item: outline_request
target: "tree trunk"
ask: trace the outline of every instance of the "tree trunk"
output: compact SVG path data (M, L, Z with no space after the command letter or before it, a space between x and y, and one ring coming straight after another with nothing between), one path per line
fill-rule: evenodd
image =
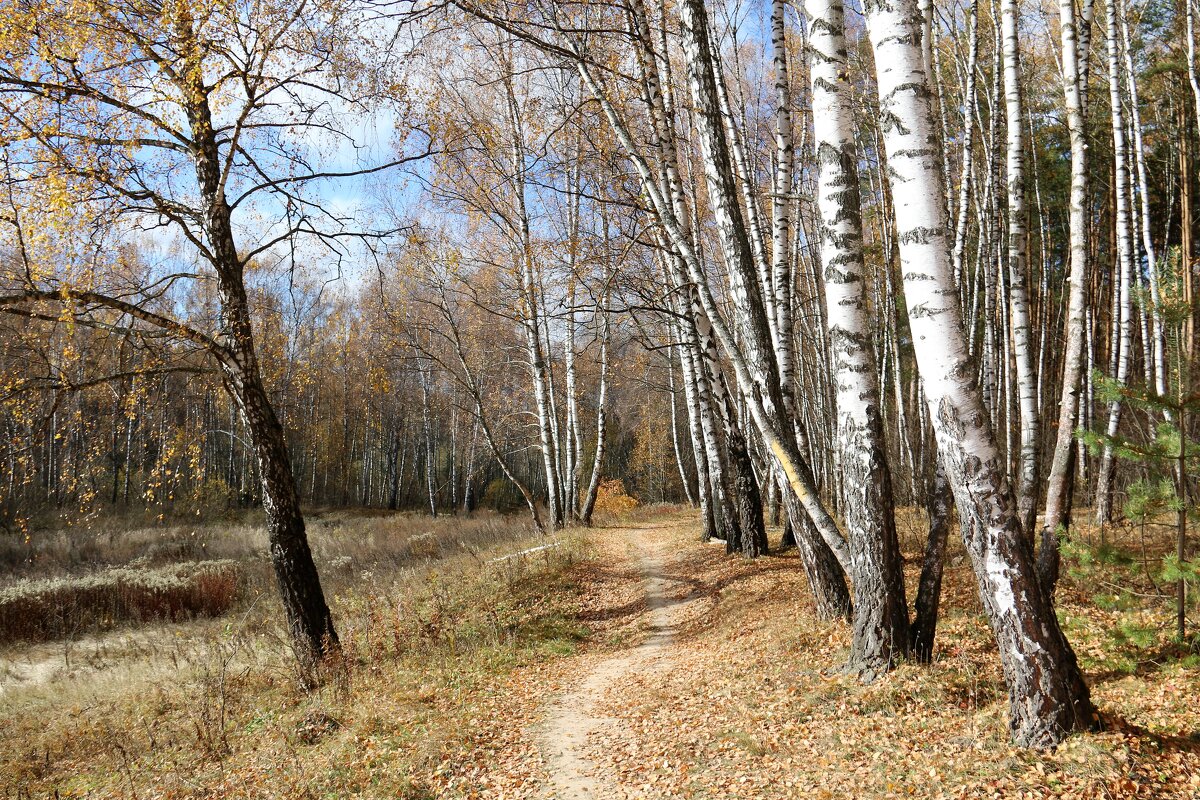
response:
M932 663L934 644L939 611L941 587L946 545L951 524L952 506L954 498L944 470L938 463L928 491L927 508L929 519L929 529L914 608L914 617L911 629L911 653L919 663Z
M1018 0L1001 0L1007 143L1009 324L1016 371L1020 417L1020 454L1018 474L1017 498L1023 532L1029 538L1032 549L1036 520L1040 478L1040 402L1030 335L1031 326L1027 282L1027 213L1025 174L1024 114L1021 81Z
M607 311L601 313L601 345L599 386L598 390L596 432L597 440L590 478L585 496L581 506L580 519L583 525L590 527L597 497L606 442L607 400L607 380L610 331L608 314Z
M891 668L908 651L908 619L901 559L896 533L891 480L884 442L877 375L864 296L862 237L856 149L844 36L844 11L842 0L808 0L814 140L819 167L818 203L820 212L821 262L824 268L825 304L837 398L837 440L842 459L843 514L851 556L850 574L854 593L853 637L849 667L868 681Z
M941 460L955 495L966 547L979 583L981 599L998 644L1009 695L1013 740L1021 746L1053 747L1071 732L1095 725L1097 718L1074 654L1059 625L1048 595L1037 580L1032 552L1020 529L1020 521L996 442L965 346L961 311L951 271L937 144L920 46L919 14L914 0L885 0L868 8L867 24L875 58L886 151L890 168L906 300L917 359Z
M224 194L219 148L212 123L207 87L203 86L201 71L188 68L194 96L187 108L190 126L197 145L192 154L199 186L208 207L203 223L217 279L217 291L220 302L216 337L227 353L220 363L229 389L247 425L257 458L271 559L296 655L306 682L312 679L311 671L323 657L338 650L338 639L306 536L304 520L284 434L261 379L243 273L244 266L235 243L229 205ZM188 29L182 31L187 40L194 41L194 34Z
M1060 0L1059 11L1067 121L1071 150L1071 178L1069 216L1070 253L1069 294L1058 427L1048 482L1041 548L1038 559L1039 578L1051 599L1058 579L1058 539L1070 525L1071 485L1074 480L1074 435L1079 417L1087 307L1089 244L1087 148L1085 121L1085 85L1086 70L1081 68L1082 49L1079 42L1087 36L1087 22L1079 32L1073 0Z
M1122 386L1127 382L1132 346L1133 321L1132 280L1134 258L1129 197L1128 157L1119 66L1120 61L1117 17L1118 11L1114 0L1106 0L1106 45L1108 61L1114 168L1115 232L1117 242L1113 288L1117 313L1112 321L1115 331L1115 381ZM1113 445L1105 443L1098 472L1095 506L1096 524L1104 525L1110 520L1114 459ZM1110 402L1106 433L1110 441L1118 432L1123 406L1118 398Z

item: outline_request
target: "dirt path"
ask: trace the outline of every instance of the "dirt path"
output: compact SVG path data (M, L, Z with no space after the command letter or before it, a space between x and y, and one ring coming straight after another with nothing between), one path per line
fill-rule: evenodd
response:
M608 689L632 674L663 670L669 660L674 631L681 614L681 604L688 598L676 599L683 582L662 575L662 542L655 541L656 525L650 525L624 532L632 557L642 575L647 608L641 624L648 634L640 643L602 661L574 687L567 690L550 706L538 736L538 745L546 759L549 776L546 797L550 800L597 800L622 796L617 786L596 773L594 762L589 756L589 737L594 733L619 726L620 721L603 714L603 700Z

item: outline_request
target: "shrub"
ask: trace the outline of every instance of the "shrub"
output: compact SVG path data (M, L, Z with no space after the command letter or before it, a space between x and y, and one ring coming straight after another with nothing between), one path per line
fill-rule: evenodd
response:
M223 560L183 563L160 569L117 568L82 577L23 581L0 591L0 642L19 640L44 640L88 631L105 630L124 622L171 621L220 615L233 604L238 594L240 574L235 561Z
M629 511L639 506L639 501L628 494L622 480L618 479L602 481L598 488L595 511L599 513L617 514Z

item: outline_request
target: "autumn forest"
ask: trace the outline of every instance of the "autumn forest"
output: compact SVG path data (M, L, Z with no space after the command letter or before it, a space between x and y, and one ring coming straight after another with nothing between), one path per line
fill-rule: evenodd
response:
M482 0L0 0L0 730L0 791L6 797L804 798L872 797L1194 798L1200 796L1200 570L1200 265L1195 212L1200 138L1199 5L1193 0L622 0L618 3Z

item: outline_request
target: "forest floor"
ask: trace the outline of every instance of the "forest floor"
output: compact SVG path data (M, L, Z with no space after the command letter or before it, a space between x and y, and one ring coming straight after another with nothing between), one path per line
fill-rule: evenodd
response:
M612 527L593 533L593 543L605 557L579 568L596 571L581 617L622 622L613 646L575 657L557 668L538 723L529 727L522 716L509 718L538 744L544 762L489 763L476 785L497 787L496 794L476 793L459 783L466 796L524 796L521 787L539 787L538 772L549 770L548 788L534 788L528 797L579 798L1013 798L1199 798L1200 792L1200 670L1141 640L1142 659L1123 651L1130 644L1112 636L1114 610L1100 610L1070 577L1060 603L1109 731L1070 739L1051 754L1013 749L1007 739L1007 703L994 649L960 544L950 551L938 658L932 666L908 665L866 687L836 670L848 651L848 629L816 622L794 551L749 562L726 557L721 546L697 542L692 518L676 518L628 528ZM643 599L630 619L630 583L639 584ZM919 551L909 554L914 580Z
M97 671L0 696L0 797L364 797L589 800L648 798L1200 798L1200 673L1195 658L1169 643L1170 598L1142 590L1133 564L1102 549L1075 558L1060 593L1060 615L1081 659L1108 731L1071 738L1051 754L1021 751L1007 743L1007 703L992 640L975 595L974 578L958 542L950 549L935 664L905 666L867 686L838 671L850 646L847 626L816 621L795 551L746 562L698 540L692 513L638 512L525 558L507 558L540 540L513 540L413 572L421 587L335 598L348 664L315 695L304 695L288 680L282 661L246 655L252 644L231 645L167 682L161 671L101 680ZM916 516L900 527L913 592L923 525Z

